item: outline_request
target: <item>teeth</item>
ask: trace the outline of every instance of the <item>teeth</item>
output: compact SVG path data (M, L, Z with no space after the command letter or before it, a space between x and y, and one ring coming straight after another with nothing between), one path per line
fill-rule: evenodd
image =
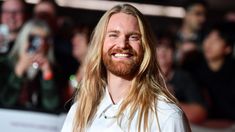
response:
M118 57L127 57L128 55L129 54L124 54L118 53L113 56Z

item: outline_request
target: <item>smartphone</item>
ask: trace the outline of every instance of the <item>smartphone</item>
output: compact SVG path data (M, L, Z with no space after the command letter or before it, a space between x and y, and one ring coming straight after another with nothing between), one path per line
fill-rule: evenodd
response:
M40 36L36 35L29 35L29 41L28 52L31 53L35 53L40 47L42 43L42 38Z

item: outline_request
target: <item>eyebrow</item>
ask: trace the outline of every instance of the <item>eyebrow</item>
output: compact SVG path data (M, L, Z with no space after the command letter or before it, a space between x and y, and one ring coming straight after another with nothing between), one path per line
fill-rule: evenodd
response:
M116 30L109 30L111 31L107 31L107 33L120 33L120 31Z
M141 36L141 33L137 32L130 32L126 34L131 35L137 35ZM111 31L107 31L107 33L115 33L119 34L121 32L117 30L109 30Z

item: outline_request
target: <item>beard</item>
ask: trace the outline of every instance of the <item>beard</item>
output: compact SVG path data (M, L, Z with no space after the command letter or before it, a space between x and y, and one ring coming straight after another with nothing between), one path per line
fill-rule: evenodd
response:
M103 51L102 57L104 65L108 71L109 71L113 74L120 77L133 77L137 72L139 68L143 58L143 54L141 51L138 55L137 52L132 49L122 50L124 49L110 49L109 51L105 53ZM115 60L111 59L113 58L115 53L124 53L129 55L127 59L121 60Z

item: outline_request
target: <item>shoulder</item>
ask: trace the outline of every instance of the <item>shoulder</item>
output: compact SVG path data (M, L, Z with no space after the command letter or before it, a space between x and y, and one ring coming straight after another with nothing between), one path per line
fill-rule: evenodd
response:
M72 127L74 119L76 111L78 104L79 103L74 103L70 109L67 115L62 128L61 132L72 132L72 131L73 125Z
M176 130L180 132L188 132L190 131L190 127L187 120L186 116L185 116L183 111L175 104L168 101L164 97L160 97L157 102L156 106L158 121L160 128L163 131L171 131Z
M176 104L172 103L171 104L168 100L167 102L167 99L160 97L157 102L156 107L157 112L159 117L161 120L168 119L169 117L173 117L178 118L183 114L183 112Z

